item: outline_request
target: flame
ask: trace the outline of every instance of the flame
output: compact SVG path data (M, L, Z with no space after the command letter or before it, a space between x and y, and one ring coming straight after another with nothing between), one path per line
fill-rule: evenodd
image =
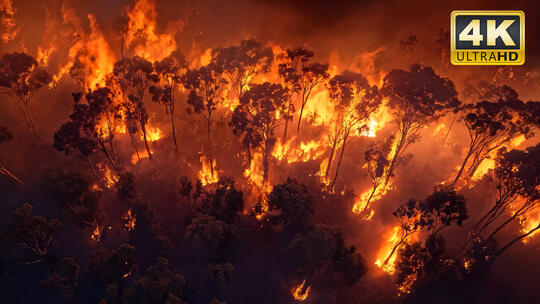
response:
M157 127L153 127L149 125L148 127L147 125L146 131L147 141L152 142L157 141L163 137L163 134L161 130ZM144 140L142 133L141 135L141 140Z
M262 152L254 152L252 156L250 167L245 169L244 172L244 176L248 178L250 182L257 186L260 190L264 188L263 180L263 172L262 161L263 157Z
M131 231L134 230L136 222L136 217L132 214L132 210L130 208L126 213L122 218L122 219L124 223L124 227L127 231Z
M400 227L395 225L387 234L388 235L387 240L379 250L377 254L377 258L375 262L375 265L380 268L385 272L392 275L395 271L395 262L397 254L392 255L386 264L383 264L385 260L391 252L395 244L399 241L399 237Z
M104 172L104 186L108 189L109 189L116 184L117 181L118 183L119 178L117 175L112 172L108 166L106 166Z
M166 57L177 48L175 37L177 31L182 28L182 23L178 21L170 23L167 27L166 33L158 33L156 20L157 16L155 5L155 1L151 0L138 0L132 9L126 8L126 14L128 18L128 27L125 39L126 46L133 49L135 55L142 57L152 62L160 60Z
M295 300L300 301L302 301L306 300L312 287L308 286L304 290L304 286L306 282L306 280L303 280L302 283L291 289L291 294Z
M96 19L91 13L88 16L91 31L89 35L80 32L76 34L83 36L72 45L69 50L67 55L68 59L67 63L60 67L57 74L53 75L53 80L50 85L51 87L56 85L65 75L69 73L74 64L78 61L83 69L84 85L88 88L94 89L100 86L105 86L106 77L112 72L114 64L116 60L114 55L109 45L100 29ZM67 9L63 9L65 20L75 20L72 22L78 22L77 18L71 10Z
M358 198L353 205L352 212L358 215L362 213L366 209L366 205L370 196L374 190L371 188L361 194ZM393 183L391 179L384 189L383 186L379 186L375 191L370 201L370 205L371 204L381 199L393 188ZM373 216L375 211L371 208L370 212L364 216L364 220L370 220Z
M146 149L142 149L144 150L138 152L138 155L137 152L135 152L132 154L131 161L132 164L137 164L135 163L139 162L139 157L141 160L144 159L149 158L148 151L147 153Z
M103 231L101 227L96 223L94 226L94 230L93 230L91 235L91 239L97 242L99 242L101 239L102 233Z
M525 214L519 218L519 223L521 227L520 232L520 234L524 234L537 227L540 223L540 209L536 209L529 212ZM524 244L527 244L533 237L534 236L539 234L540 230L540 229L538 229L526 237L521 240Z
M300 142L299 147L291 147L295 145L296 139L294 137L287 141L284 145L279 138L274 146L272 154L278 161L285 159L289 163L302 162L306 162L312 160L319 159L324 153L326 149L320 142L313 140L306 142Z
M218 177L215 160L209 160L205 157L201 155L200 159L202 166L201 170L199 172L199 179L201 182L203 186L205 186L209 184L213 184L218 182L219 178ZM212 172L211 167L208 161L212 161L213 166L214 170L213 175Z
M12 0L2 0L0 3L0 29L2 30L0 33L0 41L5 44L14 39L15 39L16 35L18 34L19 30L16 26L15 15L16 10L13 7Z
M487 158L483 160L482 161L474 173L471 180L476 181L482 179L482 177L495 167L496 162L492 159Z

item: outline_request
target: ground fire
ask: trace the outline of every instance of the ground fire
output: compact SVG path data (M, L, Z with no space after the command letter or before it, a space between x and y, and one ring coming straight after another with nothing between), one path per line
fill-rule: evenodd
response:
M129 0L111 3L58 0L32 4L28 1L4 0L0 5L0 108L1 287L3 302L10 303L350 303L539 303L538 286L540 227L540 44L528 43L527 63L522 66L458 67L450 65L448 15L458 4L337 1L259 1L251 2ZM540 41L538 4L525 2L515 7L526 11L532 29L526 34Z

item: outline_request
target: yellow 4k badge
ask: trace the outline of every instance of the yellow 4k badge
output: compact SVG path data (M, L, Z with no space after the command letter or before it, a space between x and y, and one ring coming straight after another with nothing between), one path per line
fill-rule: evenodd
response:
M451 62L455 65L522 65L525 61L525 15L523 11L472 10L462 10L451 12Z

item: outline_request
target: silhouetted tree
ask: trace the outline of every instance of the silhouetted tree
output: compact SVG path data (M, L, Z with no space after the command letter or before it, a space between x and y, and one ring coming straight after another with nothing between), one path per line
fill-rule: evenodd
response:
M492 207L482 217L475 225L475 230L478 235L493 224L498 219L506 215L509 209L512 213L500 223L489 235L487 239L493 238L500 230L510 223L524 217L539 206L540 200L540 143L535 146L528 147L525 151L517 150L508 151L504 148L500 150L497 160L497 166L495 170L495 194L496 200ZM506 249L517 241L524 238L540 228L539 224L530 230L523 233L515 238L506 245L502 246L502 250Z
M144 104L144 97L151 81L157 81L157 75L153 73L152 63L141 57L136 56L132 58L124 58L114 64L113 74L122 94L124 113L124 119L130 136L133 136L137 131L139 127L142 133L149 159L153 159L148 143L146 126L148 122L148 114Z
M466 154L462 164L453 182L455 184L459 179L467 164L473 157L467 173L470 177L473 175L482 161L488 157L492 152L497 150L515 138L522 135L526 138L533 136L533 124L522 118L520 114L525 106L522 101L519 100L516 92L508 86L489 88L489 92L484 92L484 97L492 97L494 94L497 100L493 102L486 100L481 101L475 104L465 105L462 110L462 117L461 119L467 128L470 138L469 148Z
M445 253L445 242L442 236L431 234L426 240L424 245L418 242L410 244L406 244L399 251L396 266L396 282L399 293L409 299L414 299L422 303L429 303L426 298L430 298L432 294L442 294L453 293L447 297L458 297L457 293L452 288L452 283L458 280L455 269L456 263L454 259Z
M110 89L106 88L100 88L86 94L86 100L81 99L82 94L78 93L73 93L74 103L74 109L68 122L64 123L54 135L54 147L68 155L77 150L83 159L87 160L92 164L91 157L100 151L108 160L115 169L119 169L119 164L118 155L114 144L115 128L115 122L120 118L117 111L117 106L114 102L114 96Z
M49 220L42 216L37 215L33 215L33 206L28 203L24 203L21 207L17 208L13 213L11 222L8 233L9 240L15 245L26 250L29 255L30 261L25 261L26 264L45 262L49 263L49 250L54 244L54 234L61 225L60 220L56 219Z
M199 115L204 121L206 125L208 148L207 152L210 159L211 174L214 175L214 163L212 141L211 133L212 115L217 109L218 105L222 104L224 99L222 95L226 82L221 67L211 63L196 70L188 70L182 79L183 84L189 92L187 103L189 104L188 113L194 113Z
M127 277L134 273L138 268L135 252L135 247L127 244L122 244L116 249L110 249L98 247L91 254L87 262L89 270L102 280L106 284L118 284L122 279Z
M401 157L409 145L419 140L420 136L419 131L424 127L436 120L451 110L455 110L460 106L460 101L456 98L457 94L453 82L447 78L443 78L436 74L432 68L416 64L412 64L408 71L402 70L391 70L385 78L381 90L384 95L388 97L388 106L392 109L398 129L398 133L395 145L395 151L387 171L384 186L385 189L391 176L392 177Z
M378 109L381 104L381 100L377 86L370 86L366 78L360 74L347 70L342 74L334 76L329 82L328 86L330 99L334 107L335 116L333 123L335 125L329 138L331 144L331 148L325 175L327 177L331 166L334 154L335 148L341 144L341 150L337 165L335 174L330 186L332 190L335 184L346 146L350 143L350 134L356 132L360 134L368 129L369 116Z
M450 187L437 186L432 194L428 195L424 201L411 199L405 204L400 206L393 214L398 219L400 228L400 237L385 260L383 265L386 265L395 252L407 239L412 234L420 230L428 229L432 235L437 236L440 231L454 223L461 226L464 220L468 218L466 205L464 197Z
M76 260L70 257L68 257L60 260L56 268L52 274L45 280L41 281L41 285L46 288L50 289L65 296L72 301L78 286L78 281L79 277L80 267Z
M133 302L128 301L128 303L159 303L182 304L187 303L182 300L183 290L185 283L185 278L181 275L176 273L169 269L169 262L166 258L160 257L157 260L155 265L151 266L146 269L145 276L135 282L135 290L133 294L129 295Z
M202 250L212 255L216 253L226 240L227 236L227 225L213 216L199 213L192 218L191 222L187 225L185 235L186 239L189 240L192 246L197 249Z
M305 106L309 100L310 95L315 87L326 80L330 76L327 72L328 68L328 64L314 63L310 63L314 55L313 52L301 47L287 50L284 63L279 64L278 70L280 75L291 91L299 94L300 98L300 107L299 118L297 126L297 134L299 131L302 117ZM288 117L285 121L284 139L286 138L287 126L289 120L291 119L295 108L288 107L292 112L287 111Z
M14 99L17 105L24 115L28 123L32 129L35 135L39 138L39 134L32 117L29 107L29 105L35 92L44 86L47 86L51 81L51 76L42 68L38 66L38 62L31 56L27 54L14 52L16 53L5 53L0 61L0 86L6 89L8 94Z
M259 76L268 72L273 61L273 53L271 47L266 47L261 43L252 39L240 41L240 45L226 48L218 48L213 50L212 55L212 61L215 65L220 67L239 99L246 90L247 90L252 82Z
M232 116L230 124L233 129L234 134L249 139L253 147L260 147L263 151L263 182L268 181L269 159L270 153L275 141L275 130L279 125L281 115L283 114L287 105L287 98L289 98L289 90L278 84L273 84L266 82L262 84L253 85L251 89L243 94L240 99L240 104L236 107Z
M314 197L308 190L306 185L298 183L295 179L288 178L286 183L275 185L268 196L268 213L266 216L272 224L281 226L284 232L291 235L305 230L309 223L309 218L314 212L313 205Z
M57 168L50 171L48 177L53 183L51 188L64 212L79 225L86 227L93 227L98 223L103 224L105 220L105 215L99 204L102 194L101 189L96 189L88 177L76 171L67 169Z
M182 80L182 76L185 72L188 65L184 55L180 51L176 50L167 57L160 61L154 62L154 68L155 72L159 78L155 84L150 86L149 91L152 95L153 101L164 105L166 110L166 113L170 115L171 126L173 141L176 150L178 149L177 145L176 134L174 123L174 113L176 104L175 93L178 90Z
M371 202L377 190L381 186L385 179L385 174L387 167L388 169L389 162L387 158L391 150L391 146L394 139L392 135L386 141L378 142L372 145L369 149L365 151L364 156L366 163L367 169L370 176L372 185L371 186L372 190L366 202L363 207L357 206L355 204L355 209L352 211L358 212L368 210L370 202Z

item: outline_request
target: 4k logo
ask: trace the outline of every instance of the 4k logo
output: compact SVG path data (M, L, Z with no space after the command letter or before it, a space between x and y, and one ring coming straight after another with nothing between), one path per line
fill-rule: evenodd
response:
M525 15L523 11L496 11L464 10L451 12L451 50L450 54L452 64L457 65L522 65L525 61Z

